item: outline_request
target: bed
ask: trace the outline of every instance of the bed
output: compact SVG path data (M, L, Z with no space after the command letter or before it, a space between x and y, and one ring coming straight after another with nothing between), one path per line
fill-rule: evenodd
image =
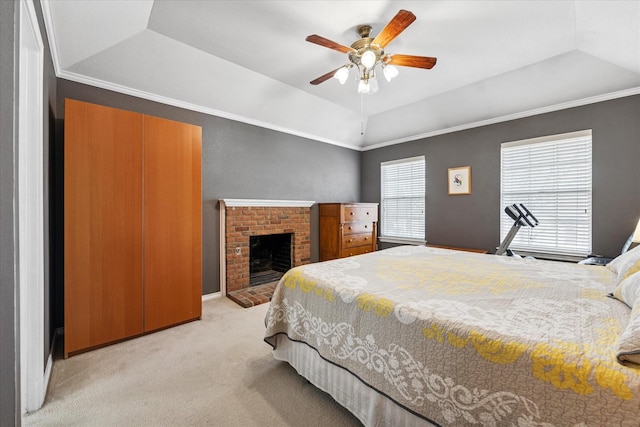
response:
M265 341L272 346L274 356L289 363L303 376L348 409L367 426L483 425L492 426L640 426L640 302L634 305L633 298L640 300L640 249L607 267L489 255L420 246L401 246L364 255L295 267L285 274L277 286L266 317Z

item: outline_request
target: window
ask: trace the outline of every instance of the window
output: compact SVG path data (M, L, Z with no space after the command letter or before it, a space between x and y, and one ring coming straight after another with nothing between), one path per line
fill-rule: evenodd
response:
M591 130L513 142L503 143L501 150L501 242L513 224L513 220L504 213L504 207L516 203L523 203L540 222L536 228L522 227L510 245L512 249L539 253L584 256L591 252L592 154L592 143Z
M424 243L425 239L425 156L411 158L381 163L381 239L388 241L398 240L403 241L409 240Z

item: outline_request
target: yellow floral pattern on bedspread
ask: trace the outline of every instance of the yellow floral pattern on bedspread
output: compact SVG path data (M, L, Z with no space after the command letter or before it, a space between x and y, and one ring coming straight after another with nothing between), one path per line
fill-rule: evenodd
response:
M266 341L273 344L272 337L280 333L314 347L323 358L347 369L406 408L442 425L478 424L483 425L638 425L640 402L640 366L618 364L615 355L615 344L629 318L629 308L605 295L614 287L613 276L606 268L477 254L422 247L399 247L366 255L297 267L286 274L274 294L266 321Z
M610 366L604 365L598 365L595 369L589 359L578 362L580 354L584 353L578 345L559 342L554 345L540 343L535 346L531 353L532 373L534 377L547 382L560 389L568 389L581 394L590 394L595 390L591 382L595 382L601 387L610 389L617 396L625 400L633 397L630 389L626 384L628 380L625 374L621 372L620 365L611 358L614 354L610 352L601 350L614 346L615 342L608 343L590 346L589 353L602 355L604 360L611 360ZM441 344L446 341L455 348L463 348L470 344L481 357L493 363L500 364L514 363L526 352L528 346L518 342L507 342L488 338L481 333L473 331L466 337L459 336L434 323L430 328L423 329L423 335L429 339L435 339ZM617 333L620 333L619 327Z
M423 289L444 294L457 294L480 293L502 294L516 289L545 287L543 283L535 278L529 277L502 264L487 265L482 263L482 258L467 260L464 271L459 268L458 259L454 257L440 257L436 258L427 258L420 263L420 270L416 269L415 263L410 260L392 260L376 264L376 273L382 280L395 280L399 283L398 288L402 290L417 289Z

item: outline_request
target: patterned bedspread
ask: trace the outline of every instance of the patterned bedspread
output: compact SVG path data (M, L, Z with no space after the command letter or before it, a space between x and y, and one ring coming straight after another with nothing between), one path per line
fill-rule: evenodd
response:
M318 351L322 358L346 369L411 412L440 425L537 426L640 426L640 365L621 365L615 358L615 345L630 317L630 309L623 303L606 296L615 286L613 273L602 267L488 255L416 246L403 246L364 255L302 266L288 271L276 289L266 319L265 341L275 347L276 334L286 334L291 340L303 342Z

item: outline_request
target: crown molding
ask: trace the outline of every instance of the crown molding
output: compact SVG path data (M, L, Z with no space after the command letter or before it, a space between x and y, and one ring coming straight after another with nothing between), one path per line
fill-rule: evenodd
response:
M162 96L93 78L67 71L56 72L57 76L64 79L156 102L227 119L284 133L353 150L362 152L436 136L519 119L581 106L640 94L640 87L636 87L595 96L539 108L513 114L423 133L366 146L353 145L298 131L247 117ZM54 67L57 68L57 60L54 60Z
M466 124L453 127L415 135L399 139L392 140L363 147L359 150L367 151L389 146L431 137L470 129L514 120L576 107L640 94L640 86L632 88L581 99L522 112L476 122Z
M293 129L254 119L244 116L215 109L143 91L126 86L113 83L64 70L59 71L61 72L56 72L57 77L68 80L136 97L172 106L223 118L292 135L307 139L313 140L357 151L361 150L360 146L344 143Z

